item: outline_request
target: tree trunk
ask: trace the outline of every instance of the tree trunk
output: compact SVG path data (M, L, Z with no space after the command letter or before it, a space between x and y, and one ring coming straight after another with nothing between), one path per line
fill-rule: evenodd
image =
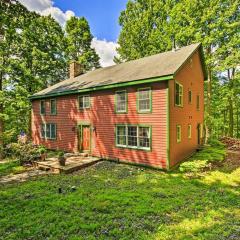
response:
M228 100L229 102L229 136L232 137L233 137L234 131L234 114L233 105L233 101L231 97L230 96Z
M3 104L4 103L0 102L0 147L3 146L3 137L4 127L4 123L3 119L1 115L3 114ZM1 70L0 75L0 92L2 92L3 88L3 74ZM3 157L1 151L0 152L0 161Z

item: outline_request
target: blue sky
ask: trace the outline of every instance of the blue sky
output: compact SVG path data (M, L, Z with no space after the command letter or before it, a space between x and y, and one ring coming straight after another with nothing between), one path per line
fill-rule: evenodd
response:
M54 5L64 11L70 10L74 12L76 16L84 16L89 22L93 35L99 39L105 39L109 41L116 41L118 37L120 31L120 27L118 23L118 19L121 11L124 10L127 2L127 0L54 0Z
M84 16L88 21L90 25L91 31L94 37L92 42L92 46L100 57L100 63L102 67L113 65L114 56L117 56L117 52L116 50L118 46L117 41L120 31L120 27L118 21L121 11L126 8L126 4L128 0L19 0L28 10L33 11L45 16L50 15L63 27L68 19L69 19L73 16L77 16L79 17Z

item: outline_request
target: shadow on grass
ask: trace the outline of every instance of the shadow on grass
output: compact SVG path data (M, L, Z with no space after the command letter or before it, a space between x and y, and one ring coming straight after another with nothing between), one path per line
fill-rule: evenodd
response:
M4 210L0 212L0 235L5 239L160 239L240 239L240 209L240 197L239 178L240 168L229 174L217 171L213 171L201 179L190 179L179 173L168 173L108 162L103 162L72 175L50 176L41 178L22 184L10 185L0 188L0 209ZM77 190L72 193L71 186L76 186ZM58 187L62 188L63 194L58 194Z

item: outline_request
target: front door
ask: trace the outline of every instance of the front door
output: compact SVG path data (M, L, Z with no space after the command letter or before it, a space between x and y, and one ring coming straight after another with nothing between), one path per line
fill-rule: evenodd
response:
M90 126L81 126L80 135L80 151L84 152L89 151L90 151L90 143L91 139L90 134L91 136L90 131Z

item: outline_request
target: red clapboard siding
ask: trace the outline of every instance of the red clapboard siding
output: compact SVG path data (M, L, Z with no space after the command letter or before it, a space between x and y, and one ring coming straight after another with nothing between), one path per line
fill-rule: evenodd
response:
M39 107L40 101L35 99L32 103L33 107L32 114L32 137L35 144L42 144L51 149L61 149L74 152L78 151L77 123L88 122L95 128L95 131L92 130L92 138L91 142L92 148L92 155L110 159L118 159L122 161L145 164L158 167L166 168L167 154L167 82L160 82L151 84L125 88L123 89L128 91L128 114L116 114L114 101L115 97L115 91L120 89L99 91L90 93L91 99L91 109L82 111L78 111L78 95L61 96L57 98L57 116L50 116L49 98L46 101L46 115L41 117ZM115 147L115 124L144 124L152 126L152 151L137 150ZM138 115L136 101L138 87L151 87L152 91L152 113ZM40 138L40 125L44 122L57 124L57 140L45 140Z
M204 117L204 78L202 69L200 59L199 51L197 51L186 63L182 68L177 74L175 78L177 82L183 85L183 107L179 107L175 106L174 85L175 81L169 81L170 101L170 157L171 161L170 162L172 166L178 163L195 151L198 145L197 129L197 125L203 123ZM182 139L180 143L177 143L176 125L180 124L182 129ZM188 137L188 124L192 124L192 137L190 140ZM192 92L192 102L193 103L189 104L188 99L188 92L190 89ZM197 95L201 96L200 97L200 108L198 112L197 108Z

